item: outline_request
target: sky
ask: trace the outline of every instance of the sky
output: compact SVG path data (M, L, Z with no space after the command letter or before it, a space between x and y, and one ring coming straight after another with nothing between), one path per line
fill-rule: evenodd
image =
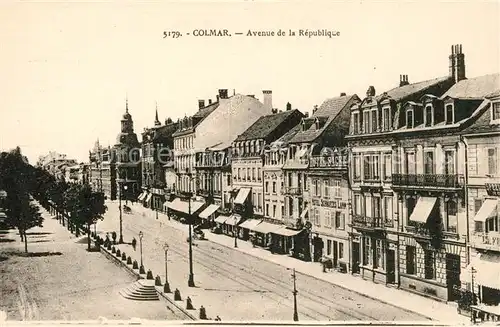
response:
M448 75L448 56L452 44L462 44L468 78L500 72L500 9L498 1L408 2L384 2L296 1L282 2L246 1L150 2L146 3L120 2L33 2L23 1L0 4L0 150L7 150L18 145L33 164L39 156L53 150L81 161L87 160L89 151L98 138L103 145L114 145L127 98L138 137L143 128L153 126L156 103L161 121L169 117L175 119L195 113L199 99L214 99L218 89L229 89L229 93L254 94L262 100L262 90L273 90L273 107L284 109L287 102L305 113L328 98L337 96L342 92L363 96L370 85L374 86L378 94L397 86L400 74L407 74L410 83ZM276 31L300 29L339 31L340 37L261 37L245 36L248 31ZM233 37L196 37L192 35L194 29L228 29ZM163 38L164 31L180 31L184 36L177 38Z

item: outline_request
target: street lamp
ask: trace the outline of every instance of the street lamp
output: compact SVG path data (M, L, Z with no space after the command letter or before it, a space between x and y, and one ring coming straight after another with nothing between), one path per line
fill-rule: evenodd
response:
M140 248L140 266L143 267L143 259L142 246L143 232L141 231L139 232Z
M238 247L237 243L238 235L238 229L237 225L238 221L238 217L237 216L233 216L234 220L234 248L236 248Z
M295 268L293 268L293 272L291 276L293 280L293 289L292 293L294 298L294 308L293 317L293 321L299 321L298 315L297 302L297 294L298 292L296 288L296 277ZM287 270L290 270L290 268L287 268Z
M169 247L168 243L166 243L164 244L165 260L165 271L166 275L165 277L164 292L167 293L171 293L171 292L168 280L168 251Z

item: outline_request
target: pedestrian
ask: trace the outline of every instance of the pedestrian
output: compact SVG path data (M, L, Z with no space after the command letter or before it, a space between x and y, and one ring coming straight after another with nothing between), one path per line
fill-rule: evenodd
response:
M135 236L132 241L132 246L134 251L136 251L136 246L137 242L135 238Z
M217 315L215 319L213 320L217 321L221 321L221 318Z

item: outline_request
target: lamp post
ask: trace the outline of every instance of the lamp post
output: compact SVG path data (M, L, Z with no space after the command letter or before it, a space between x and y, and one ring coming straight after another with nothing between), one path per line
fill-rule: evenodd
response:
M164 244L165 262L165 274L166 274L165 278L164 291L165 293L169 293L171 292L168 280L168 251L169 247L168 243L166 243Z
M234 248L236 248L238 247L237 243L238 235L238 229L237 224L238 220L237 216L234 216L233 214L234 222Z
M471 281L472 299L472 304L475 305L476 305L476 298L474 286L474 276L477 271L474 267L471 267Z
M143 259L142 246L143 232L141 231L139 232L140 248L140 266L143 267Z
M191 202L191 198L192 194L193 193L189 194L188 202L189 222L189 273L188 286L191 287L195 287L194 279L193 266L192 242L192 223Z
M298 315L297 302L297 294L298 292L296 288L296 277L295 268L293 268L293 272L291 276L292 276L293 282L293 292L292 292L294 299L294 308L293 317L293 321L299 321Z

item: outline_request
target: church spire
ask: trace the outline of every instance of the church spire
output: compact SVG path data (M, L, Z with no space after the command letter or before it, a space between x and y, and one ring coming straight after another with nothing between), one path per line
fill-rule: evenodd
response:
M126 94L126 113L128 113L128 94Z
M158 106L156 101L155 103L156 107L155 112L155 118L154 125L156 126L160 126L161 124L161 123L158 118Z

